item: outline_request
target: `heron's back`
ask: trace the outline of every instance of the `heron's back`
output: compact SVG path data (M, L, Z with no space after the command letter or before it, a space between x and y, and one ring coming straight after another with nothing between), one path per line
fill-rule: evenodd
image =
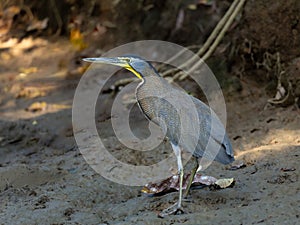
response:
M233 151L229 140L227 136L223 125L215 113L211 111L209 107L199 100L187 94L180 90L176 89L164 79L155 77L155 79L146 79L136 88L136 95L140 108L148 118L160 126L165 134L173 144L178 145L191 153L198 158L203 156L208 158L212 155L214 160L226 164L233 161ZM210 135L212 138L212 142L219 148L213 151L219 151L215 154L211 154L212 150L205 151ZM186 127L183 129L183 125Z

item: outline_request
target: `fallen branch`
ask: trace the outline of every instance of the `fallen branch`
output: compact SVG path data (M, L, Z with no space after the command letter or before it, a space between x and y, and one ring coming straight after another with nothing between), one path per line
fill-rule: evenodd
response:
M202 65L204 61L208 59L214 51L220 42L231 25L233 21L242 8L246 0L236 0L231 4L235 6L236 3L238 2L238 3L234 10L231 14L228 20L226 15L226 20L227 20L223 28L218 35L213 43L209 48L202 58L202 60L197 61L188 71L188 72L179 77L179 80L181 80L185 79L188 75L189 74L193 72ZM228 11L232 8L230 6L230 8ZM223 21L221 19L221 20L223 25ZM199 52L200 54L200 50L201 50L200 48Z
M179 69L183 68L189 65L194 62L199 58L197 57L201 57L203 53L207 50L222 28L227 22L230 16L234 11L237 5L240 0L235 0L231 5L225 14L219 22L207 40L204 44L192 58L180 66L180 68L176 68L168 70L163 73L162 72L162 76L166 76L172 73L179 71ZM173 57L172 56L172 61L182 54L184 51L184 50ZM242 0L244 1L246 0Z

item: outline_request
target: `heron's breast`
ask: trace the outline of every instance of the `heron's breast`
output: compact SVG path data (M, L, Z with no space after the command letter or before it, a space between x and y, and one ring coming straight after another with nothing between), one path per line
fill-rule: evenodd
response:
M150 91L143 88L137 89L136 95L139 105L142 111L148 119L159 125L169 138L169 139L175 143L177 143L179 139L180 129L180 119L178 114L176 110L172 104L168 101L162 97L159 97L158 93L148 92Z

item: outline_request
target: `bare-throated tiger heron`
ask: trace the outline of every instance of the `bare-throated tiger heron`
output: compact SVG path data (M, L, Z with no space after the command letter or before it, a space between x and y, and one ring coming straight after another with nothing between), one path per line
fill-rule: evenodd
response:
M224 164L228 164L234 161L233 149L227 136L223 125L217 116L208 106L198 99L191 96L169 84L163 77L161 77L152 65L139 57L121 57L107 58L85 58L83 61L115 65L122 67L130 71L141 80L140 84L136 87L136 96L140 109L147 118L160 126L168 138L170 142L177 159L178 171L180 176L179 199L177 203L162 212L164 216L181 210L183 174L183 167L181 157L181 150L190 151L197 163L195 167L192 171L191 177L185 193L187 195L194 176L199 166L198 159L202 157L207 157L205 154L205 149L210 137L218 148L218 152L214 156L213 160ZM192 118L189 107L185 107L188 100L196 107L196 118ZM179 110L172 106L169 102L164 99L165 96L173 97L179 106ZM187 124L185 131L185 137L188 139L180 143L181 130L182 122ZM194 142L195 129L199 129L198 137L196 137L196 143L194 147L189 142ZM214 122L214 128L212 125Z

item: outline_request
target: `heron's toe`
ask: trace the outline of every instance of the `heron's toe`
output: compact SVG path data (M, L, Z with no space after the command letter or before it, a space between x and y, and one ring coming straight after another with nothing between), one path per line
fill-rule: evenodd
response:
M187 203L193 202L193 200L191 196L183 196L185 197L181 200L184 202L189 202Z
M183 214L184 212L183 208L181 208L183 207L178 205L180 204L176 203L175 204L165 209L160 213L159 214L158 216L162 218L166 216L174 214L173 215Z

